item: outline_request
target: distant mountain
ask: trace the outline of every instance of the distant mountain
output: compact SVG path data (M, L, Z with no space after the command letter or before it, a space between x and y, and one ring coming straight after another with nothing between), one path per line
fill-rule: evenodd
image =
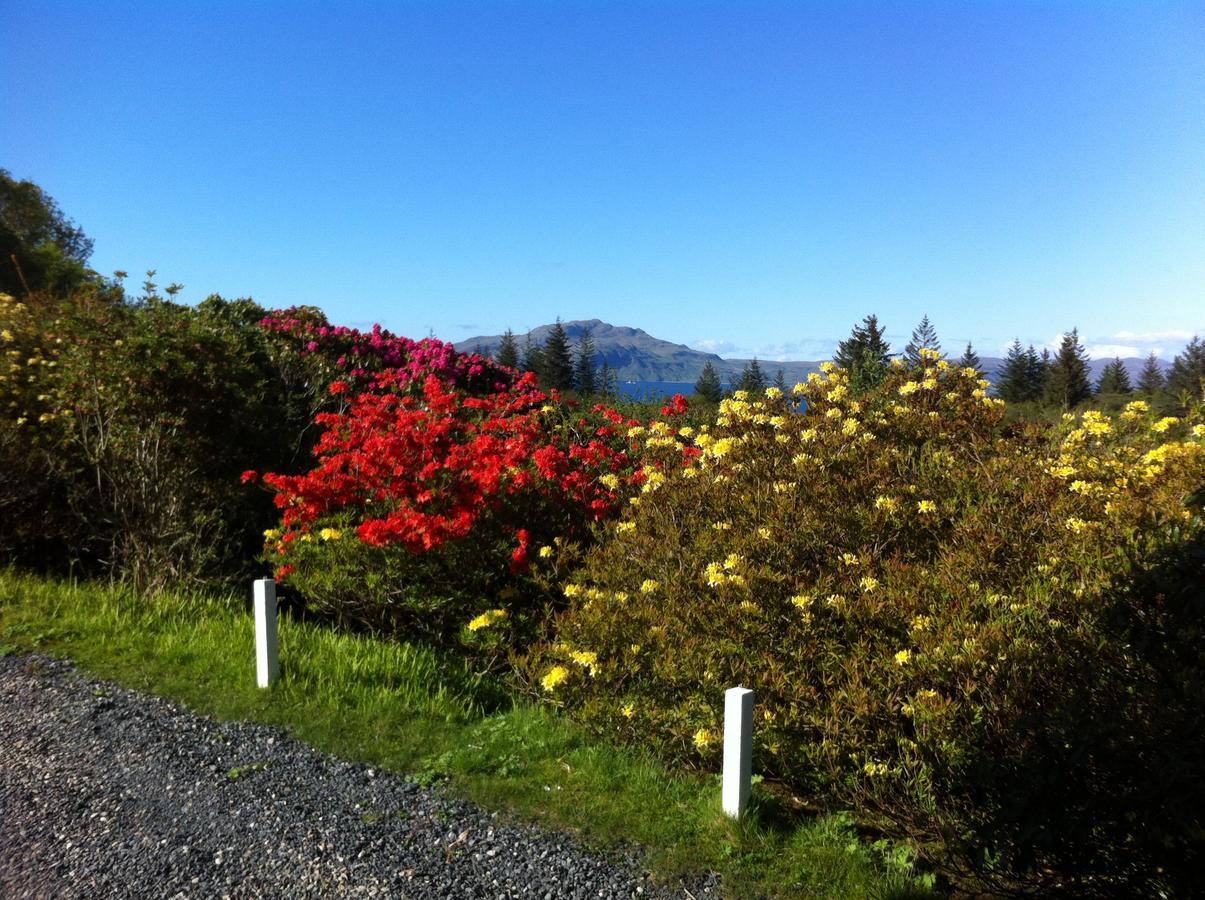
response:
M724 359L715 354L697 351L686 346L656 338L639 328L612 325L597 319L572 321L561 323L574 346L583 329L588 327L597 353L597 366L605 360L620 381L657 382L693 382L697 380L707 362L711 362L723 382L739 378L749 359ZM785 380L791 384L805 378L807 373L818 369L819 361L803 361L783 362L758 360L768 381L772 381L778 368L783 369ZM501 342L502 335L474 337L455 343L456 350L494 354ZM517 334L516 338L521 354L529 333L533 345L543 345L553 325L539 326L527 334Z
M659 339L638 328L612 325L598 319L568 321L562 324L572 344L576 343L583 329L588 327L597 352L597 366L605 360L620 381L692 383L697 380L707 362L711 362L723 382L733 382L739 378L750 359L724 359L715 354L694 350L685 345ZM777 370L782 369L788 385L804 380L809 372L816 371L822 361L792 361L758 360L768 382L774 381ZM468 338L455 344L458 350L494 355L500 345L502 334ZM553 325L547 324L536 328L525 334L517 334L516 339L521 355L528 335L534 345L542 347ZM982 367L991 379L1005 361L1000 358L982 356ZM1145 361L1140 358L1122 360L1135 383ZM1089 364L1091 379L1094 385L1109 359L1093 359ZM951 354L956 360L960 353Z

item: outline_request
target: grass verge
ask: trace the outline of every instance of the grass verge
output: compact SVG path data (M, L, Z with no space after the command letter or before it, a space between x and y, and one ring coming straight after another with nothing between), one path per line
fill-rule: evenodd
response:
M282 679L268 691L255 688L253 624L244 598L167 594L150 601L119 587L54 582L0 569L0 653L30 649L69 657L93 674L179 702L204 715L276 724L317 749L428 781L447 780L455 793L521 819L576 832L586 845L602 851L619 844L640 844L650 871L663 882L706 869L720 873L727 897L933 897L932 879L916 871L907 849L863 842L847 815L802 820L786 815L769 794L755 790L750 815L736 824L721 814L717 779L671 772L658 762L629 750L607 746L548 709L508 700L496 684L471 672L457 659L439 656L427 648L338 633L318 625L282 618L280 625Z

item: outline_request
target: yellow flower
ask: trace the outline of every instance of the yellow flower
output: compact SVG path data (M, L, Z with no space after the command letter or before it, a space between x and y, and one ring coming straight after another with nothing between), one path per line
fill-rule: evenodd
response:
M920 390L920 383L909 381L902 385L898 389L898 394L901 396L907 396Z
M765 527L760 527L757 529L757 533L760 538L765 540L769 540L771 536L770 529Z
M732 553L728 555L723 564L724 570L731 570L739 567L744 561L740 554Z
M895 663L900 666L906 665L912 658L912 650L901 650L895 654L894 659Z
M1153 423L1151 427L1152 431L1159 433L1165 432L1172 426L1178 423L1179 419L1176 417L1165 417L1157 422Z
M324 541L339 540L342 536L342 532L337 529L327 527L320 530L319 534L320 538Z
M733 449L735 442L730 438L724 438L715 442L707 451L712 455L718 457L726 455Z
M720 563L716 562L710 562L704 571L704 575L710 587L716 587L723 584L726 580L726 576Z
M731 529L731 523L727 521L718 521L713 523L711 527L715 530L720 531L727 531Z
M10 330L6 329L0 331L0 340L3 340L5 342L10 342L13 340L13 336Z
M640 586L640 592L646 594L650 594L656 591L660 586L658 582L652 579L645 579Z
M273 540L278 539L281 535L281 531L278 529L268 529L263 532L264 539L269 540Z
M502 609L494 609L481 614L472 620L468 626L469 630L474 631L489 627L497 621L506 618L508 614L506 610Z
M553 547L546 545L540 548L538 552L539 557L544 558L550 558L553 554Z
M790 597L790 601L792 605L801 610L806 609L812 604L813 598L808 595L801 594Z
M693 742L695 747L699 750L704 750L714 742L714 737L710 731L704 728L700 728L693 734Z
M621 714L626 718L632 718L635 713L635 708L633 703L627 703L622 706L620 710Z
M765 389L765 396L767 399L774 400L780 399L783 395L782 389L772 386Z
M842 432L846 435L852 435L857 432L859 425L858 420L851 418L846 418L842 424Z
M563 586L562 591L567 598L571 598L580 596L582 592L582 588L580 585L571 583Z
M587 669L593 676L597 663L597 654L590 651L572 651L570 656L577 664Z
M923 500L918 502L917 510L919 514L928 514L936 512L937 508L935 502L931 500Z
M898 503L894 498L884 495L880 495L875 498L874 504L876 509L882 509L889 513L893 512L898 508Z
M867 593L871 593L879 587L880 582L875 578L871 576L865 576L860 581L860 585L863 591Z
M614 474L607 474L600 477L599 481L606 487L611 490L616 490L619 486L619 478Z
M1199 438L1205 437L1205 425L1200 424L1193 426L1192 433L1193 436Z
M542 679L541 684L546 691L553 691L560 684L567 679L570 673L568 669L563 666L558 665L553 667Z
M616 533L624 533L634 531L637 527L635 522L631 521L625 521L617 524L616 529Z

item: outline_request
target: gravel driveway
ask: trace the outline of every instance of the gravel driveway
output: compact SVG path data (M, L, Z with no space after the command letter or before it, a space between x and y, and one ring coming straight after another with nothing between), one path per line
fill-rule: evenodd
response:
M585 852L568 837L504 823L495 815L398 777L324 755L272 728L244 723L218 723L161 700L85 677L71 663L38 656L0 656L0 896L61 898L266 897L544 898L715 897L719 890L712 881L669 892L652 884L633 858L605 859Z

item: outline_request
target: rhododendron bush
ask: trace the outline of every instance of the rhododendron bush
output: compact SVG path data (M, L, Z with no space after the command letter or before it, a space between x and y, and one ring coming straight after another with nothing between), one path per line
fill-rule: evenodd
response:
M531 689L602 732L714 770L720 764L723 689L740 684L756 691L755 769L830 808L850 808L940 858L972 860L982 877L1037 878L1044 872L1139 880L1195 872L1202 835L1205 644L1200 491L1205 482L1201 424L1152 416L1139 400L1114 419L1089 411L1050 431L1002 427L1003 403L987 396L977 373L930 358L917 371L897 366L878 390L854 397L844 371L832 367L796 388L807 412L775 390L722 402L715 424L690 436L701 455L687 467L667 470L563 585L572 602L527 660Z
M642 467L632 460L628 430L640 424L600 406L585 410L540 390L534 377L501 370L485 361L425 343L409 346L403 355L356 353L354 345L339 357L383 359L382 367L352 366L328 388L342 408L316 416L322 431L315 449L316 466L302 475L265 474L283 514L281 527L267 533L267 549L279 579L297 588L310 607L333 614L341 621L449 642L458 635L486 644L506 644L532 633L548 603L556 600L531 567L536 560L551 571L571 557L571 547L589 538L591 525L615 514L627 491L647 478ZM319 351L323 340L346 340L342 332L315 336ZM686 408L680 399L665 412L680 416Z

